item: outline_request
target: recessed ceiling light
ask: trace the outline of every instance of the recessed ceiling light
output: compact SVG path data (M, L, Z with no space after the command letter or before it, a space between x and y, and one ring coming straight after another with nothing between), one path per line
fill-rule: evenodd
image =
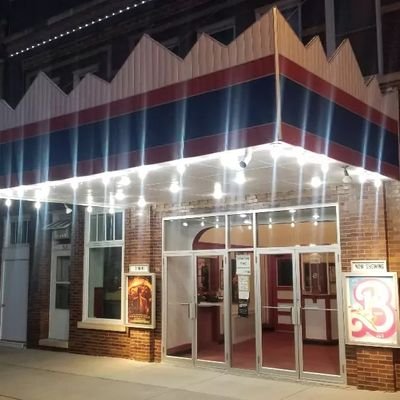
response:
M322 181L320 177L319 176L316 176L312 177L312 178L310 183L313 188L318 188L322 185Z
M139 178L143 181L146 177L148 172L148 169L145 167L143 166L138 169L138 174Z
M246 181L245 173L243 171L238 171L240 172L237 172L235 177L233 181L239 185L240 185L244 184Z
M102 178L102 181L105 187L106 186L110 183L110 176L108 174L104 174Z
M329 162L327 161L323 161L321 164L321 170L324 175L326 175L329 171Z
M34 206L38 211L41 207L41 205L40 201L36 201L34 205Z
M138 201L137 204L140 208L144 208L145 207L147 203L144 197L145 196L140 196Z
M374 184L375 188L379 189L382 185L382 181L381 178L378 177L374 179Z
M213 197L218 200L222 198L223 196L222 188L221 183L217 182L214 184L214 188Z
M79 182L78 181L74 179L74 180L71 181L71 187L74 191L78 189L79 185Z
M11 199L7 198L5 201L5 204L8 208L11 207L12 203Z
M182 175L184 174L186 170L186 166L184 162L182 161L180 161L177 165L177 167L176 167L179 174Z
M170 192L175 194L181 191L181 187L177 181L173 181L170 186L169 188Z
M125 199L126 197L127 196L123 193L122 189L118 189L115 195L115 199L119 201L121 201Z
M19 187L18 187L16 191L17 191L17 195L19 198L23 197L25 191L23 187L21 186Z
M117 183L118 186L129 186L131 182L130 178L127 176L125 175L120 178L120 179Z
M92 213L93 209L93 207L92 206L88 206L86 209L86 210L88 213Z

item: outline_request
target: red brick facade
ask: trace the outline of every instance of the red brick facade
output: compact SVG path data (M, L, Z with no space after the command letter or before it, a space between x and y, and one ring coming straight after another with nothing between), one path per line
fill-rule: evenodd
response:
M137 210L131 209L126 211L125 224L125 269L131 263L148 263L157 275L157 325L155 331L129 328L124 332L101 331L92 329L81 329L76 326L82 319L83 274L84 252L84 210L80 208L74 212L70 305L70 328L69 351L85 354L129 358L145 361L161 361L161 310L162 218L166 216L213 212L217 211L212 201L190 203L179 206L160 205L147 208L143 215L138 215ZM304 191L300 197L297 192L275 195L273 200L269 194L248 197L244 199L229 199L219 205L218 211L240 210L323 203L339 203L341 261L343 271L349 271L351 259L388 259L389 271L400 271L400 184L396 182L386 184L378 191L371 185L353 185L328 188L323 199L315 197L312 191ZM400 389L400 354L399 350L358 346L346 346L347 383L363 389L375 389L392 391ZM30 308L30 319L29 346L37 345L38 338L46 337L48 326L48 300L45 293L48 288L48 246L42 245L43 252L34 272L38 278L33 280L41 288L30 292L35 306Z

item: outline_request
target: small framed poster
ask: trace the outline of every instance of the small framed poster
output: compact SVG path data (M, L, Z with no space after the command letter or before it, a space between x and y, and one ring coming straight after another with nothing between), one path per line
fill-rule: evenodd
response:
M129 273L125 275L126 277L126 292L125 323L127 326L151 329L154 329L156 320L155 316L156 294L156 281L155 274L151 273Z
M399 325L398 286L397 273L376 273L378 274L348 273L344 274L345 313L346 335L346 343L360 345L395 347L399 345L398 329Z

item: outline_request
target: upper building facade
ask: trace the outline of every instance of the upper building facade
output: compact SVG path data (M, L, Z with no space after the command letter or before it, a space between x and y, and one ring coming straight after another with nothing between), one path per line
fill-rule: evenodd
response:
M223 44L228 44L276 4L305 45L318 34L328 55L332 55L343 39L349 39L364 76L379 75L383 85L390 86L398 81L396 73L400 70L399 32L400 4L394 0L309 0L305 1L287 0L275 2L267 0L224 0L217 3L205 0L177 1L165 1L151 0L144 3L124 0L109 2L100 0L81 2L75 1L57 2L57 5L42 1L36 6L16 0L4 2L0 30L2 45L0 53L0 94L12 107L16 106L39 72L45 72L64 92L69 93L87 73L91 73L107 81L111 81L142 36L148 34L183 59L193 46L202 32L206 32Z

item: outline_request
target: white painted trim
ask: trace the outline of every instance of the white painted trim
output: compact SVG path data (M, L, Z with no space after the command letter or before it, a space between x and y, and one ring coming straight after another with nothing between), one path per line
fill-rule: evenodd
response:
M112 241L90 242L90 216L97 214L107 214L106 210L103 209L93 213L89 213L85 211L84 234L84 247L83 280L82 312L82 320L81 324L91 323L92 328L84 328L87 329L97 329L102 330L99 328L93 328L93 326L105 326L118 324L123 325L125 310L125 304L124 300L126 292L124 282L125 270L124 272L125 242L125 211L120 209L116 210L116 212L122 212L122 240ZM121 247L121 315L120 319L110 320L112 319L93 318L88 316L88 302L89 296L88 292L89 276L89 253L91 248L108 248L111 247Z
M110 323L109 321L111 320L102 320L105 322L100 321L92 322L91 323L89 319L85 321L78 321L77 324L77 328L80 329L98 330L105 331L122 332L126 332L126 326L120 323L116 324Z

